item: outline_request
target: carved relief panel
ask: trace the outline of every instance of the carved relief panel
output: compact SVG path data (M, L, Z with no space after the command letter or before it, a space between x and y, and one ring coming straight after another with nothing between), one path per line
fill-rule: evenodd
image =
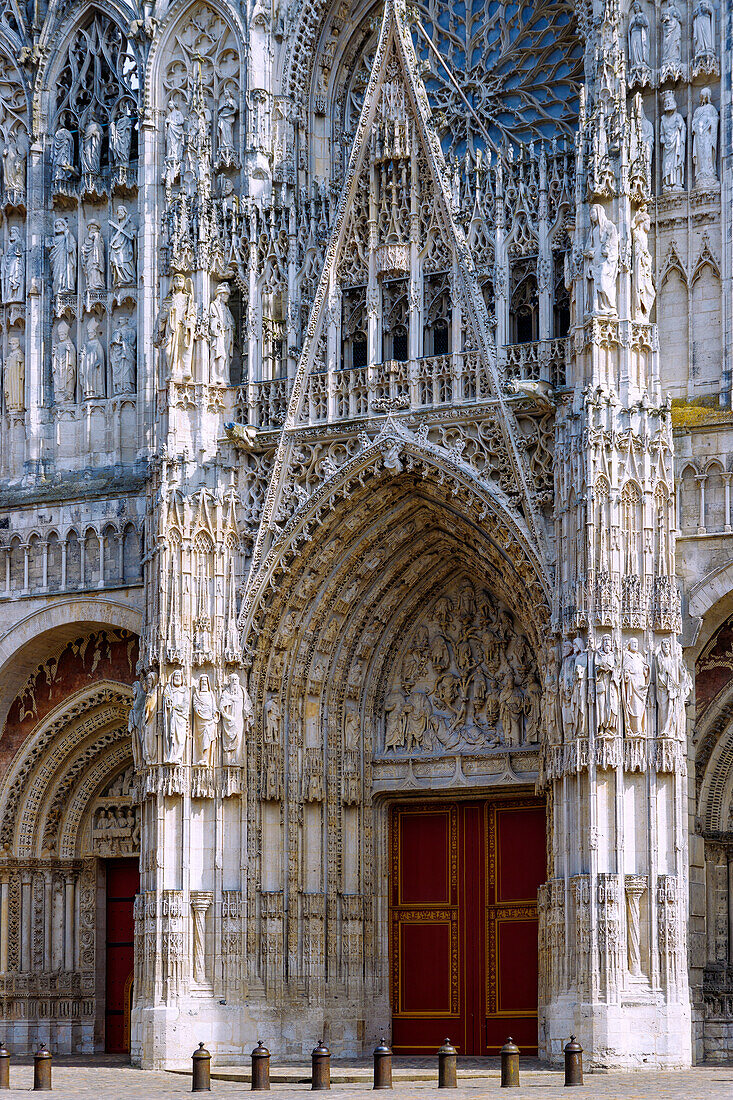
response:
M448 590L437 597L409 634L397 655L385 699L384 752L403 754L511 748L538 743L541 691L535 657L514 616L503 603L465 577Z

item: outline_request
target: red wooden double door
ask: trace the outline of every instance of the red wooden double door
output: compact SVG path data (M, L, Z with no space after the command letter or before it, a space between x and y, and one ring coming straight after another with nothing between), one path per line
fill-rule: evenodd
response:
M397 804L391 808L390 837L390 952L393 1025L392 1042L395 1053L433 1053L448 1035L461 1054L496 1055L510 1034L526 1054L537 1053L537 979L538 973L537 888L546 878L544 804L532 797L507 799Z
M134 898L139 889L138 859L118 859L106 861L106 994L105 1017L105 1050L111 1053L130 1052L130 1019L134 957Z

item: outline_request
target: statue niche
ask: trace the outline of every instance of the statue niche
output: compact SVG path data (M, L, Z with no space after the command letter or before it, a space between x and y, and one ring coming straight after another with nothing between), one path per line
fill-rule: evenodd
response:
M541 690L534 653L506 606L466 578L436 598L407 636L398 652L385 697L385 752L399 754L516 748L538 742L541 701Z

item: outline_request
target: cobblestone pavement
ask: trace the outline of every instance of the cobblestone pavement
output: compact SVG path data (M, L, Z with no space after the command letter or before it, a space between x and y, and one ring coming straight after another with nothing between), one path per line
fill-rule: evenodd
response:
M110 1059L56 1058L53 1071L53 1093L60 1098L91 1097L106 1100L162 1100L191 1094L191 1078L177 1074L136 1070ZM700 1067L691 1070L661 1073L642 1071L632 1074L611 1072L586 1074L586 1084L571 1091L572 1100L697 1100L733 1100L733 1064L725 1067ZM488 1100L508 1095L513 1100L543 1100L568 1095L561 1072L553 1070L524 1069L522 1086L508 1094L500 1090L498 1070L490 1063L485 1076L466 1079L452 1095L457 1100ZM395 1100L437 1100L435 1086L428 1081L398 1083L392 1094ZM14 1059L11 1069L11 1090L3 1096L19 1096L32 1090L32 1065L25 1059ZM249 1093L249 1085L244 1082L230 1082L213 1080L211 1096L224 1100ZM368 1077L364 1083L331 1087L330 1100L359 1100L369 1089ZM305 1083L273 1087L270 1100L303 1100L311 1092Z

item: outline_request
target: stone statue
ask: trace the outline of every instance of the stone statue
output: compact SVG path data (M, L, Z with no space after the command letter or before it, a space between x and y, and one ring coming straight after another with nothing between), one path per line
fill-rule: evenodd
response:
M684 121L678 111L674 93L668 90L664 93L663 102L664 111L660 125L660 141L663 149L662 166L662 180L663 190L667 192L675 192L684 190L684 169L686 138L686 129Z
M133 685L133 698L128 718L128 732L131 738L134 770L138 772L143 764L143 742L142 738L145 702L145 691L140 681L136 680Z
M129 166L133 121L130 102L125 98L120 106L119 113L111 120L109 130L110 160L113 166L125 168Z
M74 403L76 394L76 348L70 337L69 325L65 320L61 320L58 325L56 340L52 347L52 371L54 387L54 397L56 403Z
M716 55L715 46L714 10L711 0L698 0L693 11L693 56L695 61L714 59Z
M623 679L623 704L626 737L646 737L646 705L650 675L649 664L640 651L637 639L631 638L623 655L622 675Z
M221 693L220 706L222 721L222 735L223 761L225 765L240 765L243 761L244 739L245 729L248 733L253 724L254 718L252 703L246 688L241 684L239 676L235 673L231 673Z
M541 715L542 717L542 689L535 670L530 670L524 689L525 737L525 742L532 743L539 741Z
M500 718L502 723L504 742L507 746L519 746L522 742L522 731L524 707L524 696L515 682L513 671L509 670L499 695Z
M101 126L97 119L92 116L86 124L83 131L81 157L82 171L84 175L95 176L99 174L101 165L101 147L103 134Z
M584 739L587 735L587 657L580 637L576 637L573 647L574 664L571 699L575 736Z
M3 176L5 193L20 197L25 194L26 172L26 162L25 151L21 148L15 135L11 135L8 140L3 150Z
M203 675L199 678L198 685L194 684L192 699L193 717L193 729L194 763L212 768L216 764L215 753L220 714L216 704L216 698L210 687L208 675Z
M105 284L105 266L104 243L99 222L93 219L88 225L87 235L82 245L82 265L85 276L87 290L92 291L104 290Z
M156 764L158 760L157 730L158 690L155 672L149 672L144 683L146 689L142 736L143 756L145 764Z
M25 358L20 339L16 336L9 336L8 349L5 361L3 375L3 385L6 409L10 412L22 412L25 408Z
M52 285L54 294L70 293L76 291L77 259L77 242L65 219L59 218L54 221L54 236L51 248Z
M281 744L282 738L281 724L283 719L280 707L275 697L270 697L267 701L265 709L265 726L264 737L266 749L264 763L264 770L261 795L264 800L276 800L280 798L282 793L282 786L280 779L277 753L273 750Z
M650 229L650 219L646 209L642 208L637 213L632 222L633 289L635 314L645 320L649 318L656 294L654 284L652 270L652 260L648 245L648 237Z
M640 149L644 149L647 171L651 168L654 146L654 125L645 115L641 93L636 93L633 102L633 116L634 126L631 137L631 154L633 160L638 157Z
M630 14L628 28L628 59L629 69L633 79L634 75L641 77L649 68L649 21L641 6L640 0L635 0Z
M586 269L586 277L588 284L588 312L613 315L616 311L618 267L619 261L619 240L617 228L607 217L601 204L594 204L590 210L590 229L585 249Z
M104 349L99 336L100 329L98 320L91 318L86 325L87 339L82 348L80 357L79 370L79 378L81 390L84 399L103 397L105 392L105 362Z
M169 764L181 764L183 760L189 726L190 703L189 690L185 683L181 669L175 669L163 691L163 698L165 709L165 737L164 754L165 762Z
M681 66L681 24L675 5L667 2L662 13L662 46L661 67L663 75L679 73Z
M228 305L230 290L228 283L222 283L217 286L214 299L211 303L209 312L211 345L211 384L228 385L230 380L230 370L232 358L234 337L234 319Z
M560 673L560 681L559 686L563 739L567 742L575 736L575 719L573 695L575 667L575 660L572 643L567 640L563 644L563 656Z
M196 308L193 299L192 281L177 273L173 279L173 285L163 304L157 320L154 340L155 346L162 348L164 356L163 372L165 378L177 381L190 381L192 377L192 364L196 318Z
M112 372L113 394L118 395L135 393L136 387L136 342L137 336L136 329L130 318L122 318L115 328L110 341L110 361Z
M173 170L173 176L175 177L183 159L185 132L185 118L175 101L170 99L165 122L166 148L166 165Z
M62 127L55 132L52 149L52 183L57 185L71 182L77 174L74 164L74 142L72 133L66 127Z
M719 115L717 110L711 101L711 91L706 87L700 90L700 103L694 113L692 124L693 150L693 159L696 186L709 186L717 183L717 151Z
M620 672L618 658L613 648L611 636L607 634L602 637L600 646L595 655L595 676L597 728L600 735L613 736L618 732L620 709L619 676Z
M658 715L657 736L665 738L684 739L685 729L685 703L692 687L692 682L678 647L668 638L664 638L655 656L656 688Z
M110 240L109 244L110 264L110 270L113 288L134 285L135 280L134 259L134 232L131 225L131 220L128 210L124 205L120 205L116 212L116 222L110 222Z
M20 228L14 225L10 227L8 245L2 259L2 299L4 303L22 303L25 299L25 253Z
M235 156L234 128L237 114L237 105L231 89L227 86L217 106L217 129L218 133L217 164L229 166L233 163Z

